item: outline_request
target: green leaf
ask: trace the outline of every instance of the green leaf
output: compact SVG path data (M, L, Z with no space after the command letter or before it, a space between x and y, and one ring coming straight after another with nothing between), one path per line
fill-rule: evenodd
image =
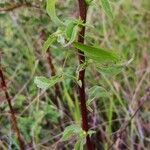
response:
M67 20L66 23L66 27L65 34L68 40L70 40L72 35L73 29L77 24L76 23L74 20Z
M109 0L101 0L101 3L103 8L105 12L108 17L113 18L113 15L111 6Z
M91 4L93 0L85 0L86 4L89 5Z
M111 76L115 76L120 73L123 69L123 66L111 66L109 67L102 67L97 69L98 72L103 73L106 75Z
M52 42L55 42L57 38L56 37L53 33L52 36L51 34L45 42L44 41L43 49L43 53L45 53L49 47L54 43Z
M15 107L20 108L22 108L20 107L24 105L22 104L26 101L26 97L23 95L19 94L16 99L15 103Z
M75 146L75 150L83 150L84 146L86 142L86 138L79 138L76 143Z
M75 40L77 36L79 29L79 28L77 24L73 29L70 40L69 41L65 46L65 47L73 43Z
M88 57L96 61L106 63L111 62L115 62L119 61L119 55L117 53L110 51L105 50L105 49L93 47L94 46L90 46L79 43L74 43L74 46L78 49L85 53Z
M34 114L35 119L36 118L32 125L31 130L31 135L33 138L33 136L37 137L41 132L41 128L40 124L44 116L44 111L42 111L38 110L40 111L35 111Z
M17 119L19 119L18 124L19 122L19 127L24 136L25 140L28 142L30 142L32 138L30 132L31 134L31 129L33 124L35 120L33 117L32 118L30 114L28 117L21 117L21 116Z
M65 141L69 139L74 135L78 135L77 136L81 134L83 132L84 132L80 126L73 124L75 125L71 125L67 127L66 127L63 133L63 137L60 139L63 141Z
M51 122L54 123L58 123L58 119L60 116L60 112L58 111L57 110L53 105L47 105L49 104L45 105L44 109L45 117L48 121L49 118Z
M89 96L89 98L94 99L92 98L106 97L108 96L108 93L103 87L96 85L92 87L88 90Z
M55 24L59 26L64 24L63 23L63 22L57 17L55 8L56 2L58 0L47 0L47 4L46 9L48 14L51 18L51 19Z
M104 97L109 97L110 95L109 94L103 87L99 86L95 85L97 86L94 86L88 90L89 96L89 98L86 103L88 107L89 106L90 106L93 101L97 98Z
M74 20L69 20L67 24L65 34L67 38L69 41L65 46L65 47L73 43L75 40L77 36L79 29L78 22Z
M49 79L42 76L36 77L35 76L34 82L37 86L37 87L42 89L46 89L53 86L54 85L58 82L62 81L62 76L58 75L54 76L53 76Z

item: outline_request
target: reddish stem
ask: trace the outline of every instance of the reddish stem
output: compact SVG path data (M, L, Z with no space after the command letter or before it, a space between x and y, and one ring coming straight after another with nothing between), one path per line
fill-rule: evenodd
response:
M59 103L59 99L61 99L62 95L61 97L61 92L60 87L58 83L56 83L54 87L55 89L55 101L54 102L58 109L59 107L60 109ZM49 66L51 71L51 75L54 76L56 75L56 71L54 65L52 61L52 56L50 52L49 50L48 52L49 48L47 51L47 58ZM63 124L60 118L59 121L61 131L65 130L63 128Z
M54 76L56 75L56 70L52 61L52 55L49 49L47 51L47 60L51 71L51 75ZM56 102L56 106L59 107L59 103L58 98L60 98L61 100L62 95L61 97L61 92L59 84L55 84L54 88L55 86L55 94Z
M82 129L87 132L88 132L89 128L88 123L88 113L86 105L86 100L85 85L84 81L85 75L85 69L84 69L79 72L79 80L80 80L82 84L83 85L79 86L79 98L81 103L80 110L81 108L82 122ZM85 23L86 23L87 7L85 0L78 0L79 6L80 17L84 24ZM84 43L85 30L85 26L82 26L81 30L80 30L78 38L78 42L83 43ZM87 148L89 150L93 150L93 145L89 136L89 134L86 138L86 142ZM79 63L81 64L85 62L85 58L84 53L79 50L78 49L79 53Z
M12 106L11 99L7 90L7 88L5 80L1 66L0 67L0 73L1 83L1 87L3 90L5 94L6 99L8 103L9 109L10 107L11 117L12 121L14 129L15 129L17 137L20 147L21 150L25 150L25 143L22 138L21 135L20 131L17 124L17 120L15 114L15 113Z
M55 76L56 75L56 71L55 67L53 63L53 59L50 48L48 48L46 52L47 56L46 55L47 59L48 65L51 72L51 76ZM55 94L54 103L59 109L59 99L63 98L62 97L60 86L57 82L54 86L55 88ZM43 29L40 34L40 37L43 42L46 38L46 34Z

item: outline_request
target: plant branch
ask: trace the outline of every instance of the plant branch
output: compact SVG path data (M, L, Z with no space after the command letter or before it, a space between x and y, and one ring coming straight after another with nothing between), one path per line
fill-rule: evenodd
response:
M0 12L7 12L12 11L19 8L24 7L31 7L40 8L38 6L34 5L33 5L30 3L18 3L14 4L11 4L11 5L4 8L0 8Z
M51 72L51 76L55 76L56 75L56 71L55 67L53 63L53 58L49 47L46 52L47 64L48 62L49 69ZM55 96L54 103L59 109L59 99L63 98L62 97L60 86L57 82L54 86L55 90ZM40 34L40 38L42 41L43 42L46 38L46 34L43 29Z
M55 89L55 97L54 101L56 106L58 107L56 108L60 108L59 103L59 98L60 100L62 96L61 93L60 86L57 82L54 87ZM49 48L46 53L47 53L47 60L51 71L51 75L54 76L56 75L56 71L52 61L52 56L49 50ZM65 130L63 128L63 124L61 120L62 119L57 120L59 121L61 131Z
M80 71L79 72L79 78L78 80L82 82L81 86L78 86L79 90L79 98L81 103L80 110L81 108L82 122L82 129L87 132L88 132L89 128L88 123L88 113L86 105L86 101L85 84L85 80L84 82L85 74L85 69L84 69ZM86 23L87 10L87 6L85 0L78 0L79 8L80 17L84 24L85 23ZM83 43L84 43L85 30L85 26L82 26L80 31L79 34L78 38L78 42ZM94 149L93 148L93 146L90 138L87 134L86 141L87 149L90 150ZM79 50L78 49L79 53L79 64L81 64L85 62L85 58L84 53Z
M51 75L54 76L56 75L56 70L52 61L52 56L49 49L47 51L47 60L51 71ZM55 86L55 97L56 99L61 98L61 93L59 84L55 84L54 88ZM56 100L57 102L57 106L59 106L59 104L58 100Z
M48 48L46 52L47 61L49 66L49 70L51 71L51 76L55 76L56 74L56 70L54 65L53 62L52 54L51 53L50 48ZM56 83L54 86L55 93L53 103L57 106L58 110L60 107L59 103L59 99L63 98L62 97L62 95L59 83ZM45 40L46 36L46 35L43 29L40 34L40 38L43 42ZM59 121L61 131L65 130L63 128L63 124L60 118Z
M7 90L7 88L4 75L3 74L2 68L0 65L0 73L1 83L1 87L5 94L6 99L8 103L9 108L11 113L11 117L13 126L16 132L17 137L20 147L21 150L25 150L25 143L22 138L21 135L20 131L17 124L17 120L15 114L15 113L12 106L11 99Z

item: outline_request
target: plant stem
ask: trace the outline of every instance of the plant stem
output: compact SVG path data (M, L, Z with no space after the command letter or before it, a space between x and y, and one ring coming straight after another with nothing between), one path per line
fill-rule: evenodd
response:
M47 51L47 60L51 71L51 75L54 76L56 75L56 70L52 61L52 55L49 49ZM59 103L58 99L60 98L61 100L62 95L61 97L61 92L60 87L58 83L56 83L54 87L55 87L55 95L56 103L57 107L59 107Z
M18 141L20 146L20 150L25 150L25 143L22 138L21 135L20 131L17 124L17 120L15 114L15 113L12 106L11 99L7 90L7 88L5 80L2 69L1 65L0 68L0 73L1 83L1 87L3 90L5 94L6 99L8 103L9 109L10 107L11 117L12 121L14 129L15 129Z
M59 102L59 98L60 100L62 96L61 93L60 86L57 82L54 87L55 89L55 98L54 102L58 109L60 109ZM52 56L48 48L47 53L47 60L51 71L51 75L54 76L56 75L56 71L53 63L52 62ZM61 131L65 130L63 128L63 123L60 118L59 121Z
M88 132L89 128L88 123L88 113L86 105L86 101L85 84L84 80L85 76L85 69L84 69L80 71L79 72L79 80L80 80L82 84L83 85L79 86L79 98L81 103L80 110L81 108L82 122L82 129L87 132ZM87 7L85 0L78 0L79 8L80 17L84 24L85 23L86 23ZM78 38L78 42L83 43L84 43L85 30L85 26L82 26L80 31L79 34ZM86 145L88 150L93 150L93 146L91 141L89 135L87 135L86 140ZM79 64L81 64L85 62L85 58L84 53L79 50L78 49L79 53Z
M39 6L33 5L30 3L13 3L15 4L11 4L10 6L2 8L0 8L0 12L7 12L12 11L19 8L24 7L30 7L39 8Z
M57 72L56 71L55 67L53 63L53 59L50 48L48 48L46 52L46 56L48 65L51 72L51 76L55 76ZM63 98L62 97L61 90L60 86L61 87L57 82L54 86L55 90L55 94L54 101L53 101L55 105L59 108L59 99ZM46 37L46 34L43 29L40 34L40 37L42 41L45 41Z

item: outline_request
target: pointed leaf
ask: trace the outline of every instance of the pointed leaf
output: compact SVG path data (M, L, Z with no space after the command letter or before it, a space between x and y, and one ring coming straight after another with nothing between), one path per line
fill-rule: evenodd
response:
M109 0L101 0L101 3L104 10L107 16L113 18L112 8L111 8Z
M73 29L70 40L69 41L65 46L67 46L73 43L76 39L79 29L78 25L76 25Z
M49 47L54 43L52 42L55 42L57 38L56 37L56 36L52 34L52 36L51 34L45 42L44 41L43 49L43 53L45 53Z
M101 72L105 74L106 75L111 76L115 76L120 73L123 69L123 66L111 66L109 67L102 67L97 69L97 71L101 73Z
M68 25L67 25L65 33L67 38L69 41L65 46L65 47L73 43L75 40L77 36L79 29L77 22L74 21L74 20L70 20L72 21L69 21Z
M85 45L80 43L74 43L74 46L78 49L85 53L88 57L96 61L101 62L105 62L103 63L110 62L115 62L119 60L119 58L118 54L117 54L114 52L105 50L101 48L97 48L92 46Z
M90 106L92 102L96 99L100 98L101 97L109 97L110 95L109 94L103 87L99 86L97 86L97 85L92 87L88 90L89 96L89 98L86 103L88 107L89 106Z
M63 137L60 139L63 141L65 141L72 137L74 135L78 135L82 133L80 132L83 132L82 128L80 126L73 124L75 125L71 125L65 128L65 131L63 133Z
M75 146L75 150L84 150L84 146L86 142L86 138L80 138L82 139L79 138L76 143Z
M62 76L58 75L57 75L55 76L54 76L49 79L42 76L36 77L35 76L34 82L37 86L37 87L42 89L46 89L56 84L56 83L61 81L62 80Z
M73 31L73 29L76 25L75 21L73 20L67 20L66 23L66 28L65 33L68 40L70 39Z
M55 8L56 2L58 0L47 0L47 4L46 9L48 14L51 18L51 19L55 24L59 26L59 25L63 25L63 22L57 17Z
M107 91L102 87L97 85L96 85L92 87L88 90L89 96L90 99L102 97L108 97L109 95Z

